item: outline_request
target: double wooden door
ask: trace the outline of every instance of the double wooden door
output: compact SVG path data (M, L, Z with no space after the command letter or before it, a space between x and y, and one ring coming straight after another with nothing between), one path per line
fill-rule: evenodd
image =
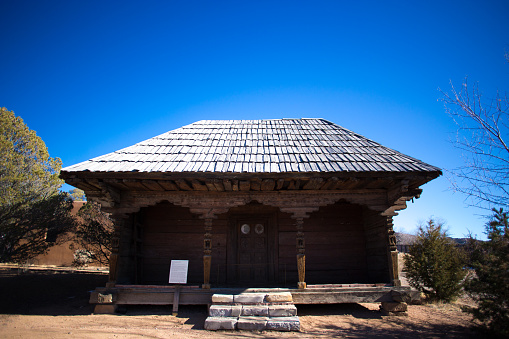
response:
M232 225L234 229L232 233L233 242L231 248L233 252L231 259L234 259L230 266L229 278L231 284L246 286L269 286L274 279L274 267L275 267L273 251L274 251L271 226L270 217L261 217L252 216L248 217L240 217L234 219Z

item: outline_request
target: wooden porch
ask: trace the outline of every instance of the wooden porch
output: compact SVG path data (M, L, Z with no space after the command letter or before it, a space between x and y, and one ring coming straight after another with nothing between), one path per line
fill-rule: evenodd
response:
M219 288L203 289L198 286L171 286L149 285L117 285L111 288L106 287L98 288L91 294L90 303L110 307L113 312L116 305L174 305L176 299L179 305L210 305L212 294L227 294L288 292L292 294L294 304L332 304L347 303L414 302L420 299L419 293L408 286L392 286L385 284L331 284L329 285L308 285L306 289L290 288ZM179 293L177 299L175 293Z

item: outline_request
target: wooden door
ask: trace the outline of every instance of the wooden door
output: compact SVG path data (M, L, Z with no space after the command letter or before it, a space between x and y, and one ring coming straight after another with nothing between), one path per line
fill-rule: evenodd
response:
M237 243L237 282L244 285L248 284L252 286L262 285L269 283L269 273L272 268L269 262L269 232L268 227L269 225L268 218L254 218L238 219L236 223Z

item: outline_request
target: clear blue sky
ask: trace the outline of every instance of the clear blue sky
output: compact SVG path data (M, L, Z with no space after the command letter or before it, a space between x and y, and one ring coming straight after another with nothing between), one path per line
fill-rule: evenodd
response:
M509 69L503 54L509 51L509 1L179 1L44 1L0 0L2 23L0 30L0 105L16 112L46 143L52 156L62 158L65 167L119 149L201 119L324 118L406 154L447 170L461 165L461 155L448 140L454 137L455 126L444 112L438 89L450 90L450 81L458 87L467 75L471 82L477 81L486 98L493 97L497 89L507 90ZM423 186L423 195L395 218L395 229L414 232L418 223L436 215L446 221L451 235L461 237L470 230L482 238L485 220L478 215L486 212L467 207L465 197L450 191L448 179L444 176Z

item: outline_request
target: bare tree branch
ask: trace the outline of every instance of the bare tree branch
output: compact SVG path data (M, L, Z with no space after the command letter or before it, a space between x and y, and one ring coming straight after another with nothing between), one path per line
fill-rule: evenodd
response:
M507 94L502 95L498 93L493 100L484 100L477 83L471 87L466 78L459 91L451 84L450 93L441 91L446 113L451 117L458 127L454 144L462 153L465 165L454 169L449 172L452 186L455 191L468 195L467 199L471 205L486 209L490 209L496 206L502 206L509 207L509 147L508 143L509 135L509 102ZM509 61L509 54L505 57Z

